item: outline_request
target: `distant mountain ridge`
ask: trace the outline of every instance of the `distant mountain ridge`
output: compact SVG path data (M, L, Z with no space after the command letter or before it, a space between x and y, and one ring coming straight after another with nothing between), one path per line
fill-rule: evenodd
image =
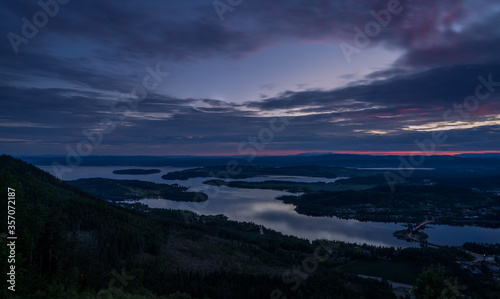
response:
M84 157L80 166L127 166L160 167L164 166L181 167L222 166L235 161L240 165L268 166L318 166L341 167L378 168L394 168L403 167L426 168L455 168L484 169L494 172L500 172L500 156L493 154L475 155L471 154L452 156L420 156L415 158L407 156L375 156L369 155L335 154L301 155L288 156L259 156L249 161L246 156L173 156L94 156ZM66 165L66 156L55 157L31 156L22 158L36 165L51 165L55 162ZM424 161L417 165L409 161Z

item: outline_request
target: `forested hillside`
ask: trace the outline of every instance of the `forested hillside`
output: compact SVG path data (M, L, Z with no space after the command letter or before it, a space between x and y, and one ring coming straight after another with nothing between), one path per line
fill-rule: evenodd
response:
M321 298L333 294L339 298L389 298L393 296L387 284L364 279L341 271L335 267L344 263L332 258L325 258L314 271L301 272L302 278L290 272L314 254L329 255L318 244L299 239L268 230L262 236L255 224L229 221L223 216L198 216L192 213L164 210L126 209L99 199L63 182L43 171L18 159L3 155L0 159L0 170L2 197L2 211L7 211L7 188L15 189L16 253L16 298L105 298L107 294L117 298L133 298L164 296L171 298L268 298L272 293L281 295L275 298ZM7 273L7 252L6 242L2 242L0 254L2 273ZM2 298L13 297L3 278L0 294ZM2 213L2 240L7 232L7 213Z

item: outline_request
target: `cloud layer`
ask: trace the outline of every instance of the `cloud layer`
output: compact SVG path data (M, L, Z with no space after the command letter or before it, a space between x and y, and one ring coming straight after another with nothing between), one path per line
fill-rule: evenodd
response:
M466 98L475 95L481 77L500 83L500 31L497 25L500 14L500 4L496 1L400 1L402 12L392 16L389 23L363 52L378 49L400 53L388 68L372 71L362 78L355 78L346 86L329 89L311 87L300 91L282 90L275 96L239 101L230 101L208 96L204 98L181 98L173 96L161 88L148 91L146 98L123 112L115 112L112 105L130 98L130 89L141 84L147 73L143 65L171 64L176 69L212 61L241 61L268 48L293 44L324 44L342 56L338 46L342 41L354 45L355 27L363 29L374 18L370 13L385 10L390 1L283 1L244 1L232 11L225 12L222 23L210 1L196 1L180 4L171 4L164 1L122 1L118 2L93 0L84 2L72 1L59 7L59 11L28 43L19 45L19 53L15 54L7 36L11 32L22 36L23 16L30 20L42 8L30 0L0 3L0 28L5 37L0 46L2 61L0 68L0 145L5 152L29 154L42 153L64 153L67 145L74 146L86 137L84 132L93 132L103 119L111 120L117 129L106 135L95 153L112 154L239 154L239 146L268 127L275 117L292 117L284 130L276 133L263 151L416 151L414 140L428 138L431 131L446 131L448 138L441 151L499 150L500 87L495 83L482 89L491 95L472 109L460 108ZM339 61L347 79L351 77L348 63ZM263 88L269 90L277 88L270 80ZM189 82L193 89L202 82Z

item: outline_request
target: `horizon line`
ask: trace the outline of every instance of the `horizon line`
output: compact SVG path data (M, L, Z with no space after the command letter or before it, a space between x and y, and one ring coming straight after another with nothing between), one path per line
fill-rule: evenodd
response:
M466 154L500 154L500 150L496 151L491 150L485 151L433 151L428 153L421 151L334 151L316 150L312 151L296 150L275 150L273 151L263 151L255 155L262 157L269 156L290 156L306 154L334 154L357 155L386 156L452 156ZM129 157L147 156L156 157L168 156L189 157L245 157L250 155L227 153L214 153L212 154L150 154L128 155L115 155L111 154L95 155L91 155L94 157L104 156ZM59 157L63 157L66 155L56 154L44 154L42 155L15 155L19 157L42 157L46 156Z

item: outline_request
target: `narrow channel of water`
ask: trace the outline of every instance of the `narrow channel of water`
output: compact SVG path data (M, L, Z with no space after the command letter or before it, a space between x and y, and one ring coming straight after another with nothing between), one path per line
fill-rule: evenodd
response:
M403 224L372 222L362 222L355 220L346 220L333 217L312 217L299 214L294 210L294 206L285 204L274 198L291 193L280 191L256 189L246 189L232 188L225 186L209 186L202 183L210 178L194 178L186 180L164 180L160 177L169 172L188 168L156 167L163 171L157 174L145 175L119 175L113 174L113 170L133 168L148 169L153 167L129 167L98 166L94 167L75 167L71 173L67 173L62 179L71 180L82 178L98 177L118 179L135 179L158 183L177 184L189 187L191 191L201 191L209 195L209 200L203 203L178 202L165 199L143 199L139 201L153 208L186 209L204 215L225 214L230 220L253 222L286 234L312 240L321 238L325 239L385 246L405 247L419 245L396 239L392 235L393 231L404 229ZM424 230L429 236L429 242L444 245L460 245L467 241L493 243L500 241L500 229L491 229L471 226L459 227L443 225L436 226L430 225L434 228ZM337 179L288 176L263 176L245 179L247 181L281 180L300 182L332 182ZM52 166L40 166L46 171L53 173Z

